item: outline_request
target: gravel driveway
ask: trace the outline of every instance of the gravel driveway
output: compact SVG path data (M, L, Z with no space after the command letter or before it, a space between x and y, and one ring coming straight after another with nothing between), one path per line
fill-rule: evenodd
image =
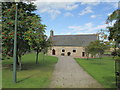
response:
M73 58L74 57L66 56L58 56L59 59L57 65L56 63L55 69L53 73L52 81L49 87L52 88L102 88L102 86L94 79L86 72L79 66Z

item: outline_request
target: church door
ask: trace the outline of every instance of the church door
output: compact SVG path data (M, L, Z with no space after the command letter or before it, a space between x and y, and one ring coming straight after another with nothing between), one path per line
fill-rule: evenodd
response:
M69 56L72 54L69 52L66 54Z
M52 55L55 55L55 50L53 48L52 53Z

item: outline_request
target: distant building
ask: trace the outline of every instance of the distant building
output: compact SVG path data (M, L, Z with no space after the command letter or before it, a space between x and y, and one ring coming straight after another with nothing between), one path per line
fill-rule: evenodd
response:
M50 34L50 36L53 43L53 47L48 52L49 55L66 56L81 57L86 57L84 47L88 45L89 43L98 39L96 34L87 34L73 35L54 35L54 33L51 29Z

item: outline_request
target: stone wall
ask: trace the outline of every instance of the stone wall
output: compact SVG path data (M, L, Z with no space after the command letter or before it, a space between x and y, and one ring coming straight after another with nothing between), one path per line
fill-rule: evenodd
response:
M51 48L52 49L48 51L48 55L53 55L54 54L58 56L65 55L63 56L68 56L69 55L74 57L85 57L85 53L83 52L85 52L84 47L68 46L54 46ZM53 51L54 50L56 51ZM76 52L75 53L75 51L76 51ZM53 54L53 52L54 52L54 53ZM84 53L84 56L83 55Z

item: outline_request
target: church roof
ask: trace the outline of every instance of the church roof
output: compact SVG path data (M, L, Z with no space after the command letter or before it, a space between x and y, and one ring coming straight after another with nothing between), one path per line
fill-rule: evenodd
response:
M56 46L86 46L91 42L97 40L97 38L96 34L85 34L87 35L82 34L80 35L56 35L52 36L53 45Z

